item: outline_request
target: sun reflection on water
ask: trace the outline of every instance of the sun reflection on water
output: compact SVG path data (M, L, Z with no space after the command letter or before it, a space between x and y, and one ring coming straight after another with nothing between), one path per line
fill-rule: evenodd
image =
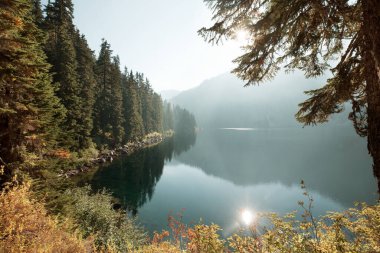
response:
M243 209L241 212L241 221L247 226L251 225L254 221L256 217L255 213L251 210L247 209Z

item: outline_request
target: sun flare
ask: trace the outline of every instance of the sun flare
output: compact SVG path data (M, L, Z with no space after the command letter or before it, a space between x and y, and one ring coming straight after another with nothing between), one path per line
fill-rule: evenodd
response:
M249 225L254 221L255 217L254 213L251 211L247 209L243 209L241 213L241 219L244 224L248 226Z
M249 35L248 31L244 29L240 29L235 32L235 34L234 38L237 42L242 44L248 41L249 39Z

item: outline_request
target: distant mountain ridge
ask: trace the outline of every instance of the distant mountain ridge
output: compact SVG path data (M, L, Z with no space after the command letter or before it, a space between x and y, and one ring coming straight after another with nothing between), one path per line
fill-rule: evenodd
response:
M199 127L216 128L240 127L265 128L292 127L301 126L296 120L294 116L298 109L298 104L304 101L307 97L303 91L319 88L325 83L327 77L323 77L316 79L306 79L301 72L296 72L289 74L279 73L275 79L256 86L243 87L245 83L233 75L228 73L220 75L205 81L195 88L180 93L171 99L171 102L189 110L195 115ZM332 117L331 124L350 124L346 116L347 114Z

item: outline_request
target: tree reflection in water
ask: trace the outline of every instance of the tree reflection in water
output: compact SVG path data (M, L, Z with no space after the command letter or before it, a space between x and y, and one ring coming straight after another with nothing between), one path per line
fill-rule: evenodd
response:
M132 215L137 215L137 209L153 197L155 187L162 175L165 162L170 162L174 156L177 156L186 151L195 144L196 138L196 134L183 134L168 138L158 145L141 150L127 156L122 156L116 159L110 164L99 169L89 181L95 191L105 188L112 192L115 197L119 199L123 207L127 209Z

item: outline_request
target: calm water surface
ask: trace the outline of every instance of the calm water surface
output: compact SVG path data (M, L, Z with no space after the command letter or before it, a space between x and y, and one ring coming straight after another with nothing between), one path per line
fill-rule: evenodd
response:
M321 215L328 210L341 210L353 206L354 201L364 201L370 203L376 202L376 181L372 174L371 161L366 148L366 140L355 135L351 128L322 128L278 129L265 130L255 129L214 129L200 131L197 136L178 137L167 140L157 146L116 159L113 163L99 169L89 182L95 189L108 188L123 204L128 211L138 215L140 221L151 231L166 228L168 214L183 211L185 222L189 223L202 221L208 223L214 222L222 226L225 236L234 231L241 223L239 215L244 208L248 208L254 212L270 211L282 214L299 209L297 202L304 199L299 181L304 180L315 200L314 215Z

